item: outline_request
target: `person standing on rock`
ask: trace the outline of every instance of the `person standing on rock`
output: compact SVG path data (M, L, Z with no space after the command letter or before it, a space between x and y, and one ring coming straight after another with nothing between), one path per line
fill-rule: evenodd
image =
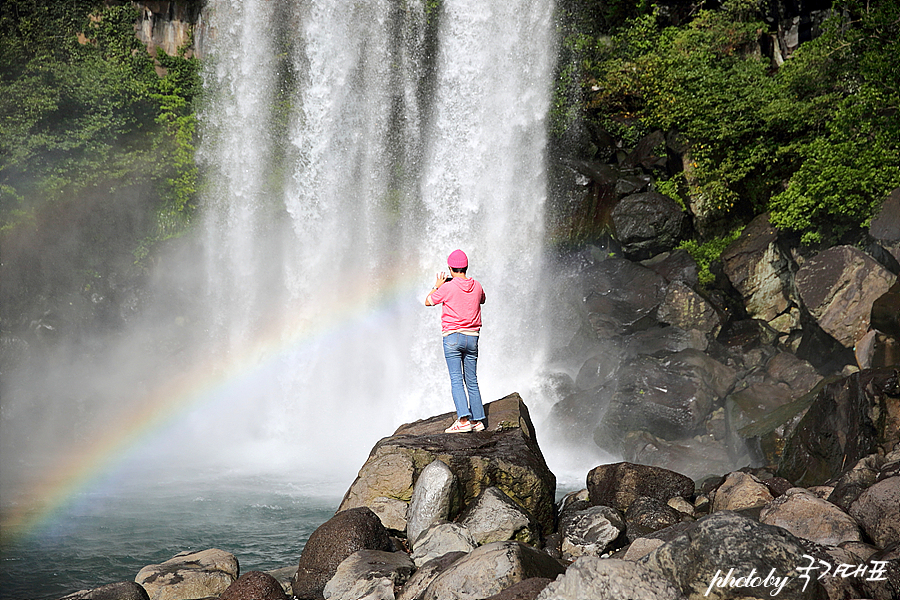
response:
M476 374L479 334L481 327L481 305L486 301L482 286L474 279L465 277L468 264L467 255L458 248L449 255L448 261L451 277L447 277L445 272L438 273L435 284L425 299L425 306L442 305L442 329L444 353L450 375L452 395L458 418L452 426L446 429L444 433L458 433L484 430L483 422L485 416Z

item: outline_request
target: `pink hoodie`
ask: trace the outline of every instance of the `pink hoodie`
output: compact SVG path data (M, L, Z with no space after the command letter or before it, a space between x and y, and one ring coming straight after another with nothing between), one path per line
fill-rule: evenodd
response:
M485 301L485 295L480 283L471 278L454 277L430 295L432 301L435 305L443 304L442 313L442 331L446 333L459 330L480 330L482 324L481 319L481 306Z

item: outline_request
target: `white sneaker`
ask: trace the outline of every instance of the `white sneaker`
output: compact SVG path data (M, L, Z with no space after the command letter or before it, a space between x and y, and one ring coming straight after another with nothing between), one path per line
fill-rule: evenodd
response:
M466 423L462 423L458 418L451 427L445 429L445 433L456 433L469 432L473 430L473 426L471 421L467 421Z
M482 421L474 421L472 428L472 431L479 432L484 431L485 427ZM470 419L469 423L471 424L473 423Z

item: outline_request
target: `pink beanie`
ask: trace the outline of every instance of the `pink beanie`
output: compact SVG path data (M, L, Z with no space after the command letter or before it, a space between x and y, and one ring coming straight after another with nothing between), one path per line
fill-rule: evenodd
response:
M466 254L462 250L458 249L452 252L449 256L447 261L450 268L459 269L467 268L468 262Z

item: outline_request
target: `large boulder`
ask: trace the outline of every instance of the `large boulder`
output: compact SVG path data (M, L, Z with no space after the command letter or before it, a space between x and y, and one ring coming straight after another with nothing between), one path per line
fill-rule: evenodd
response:
M770 225L768 213L757 217L744 229L739 238L730 244L721 255L722 267L724 273L732 285L743 297L746 311L751 318L769 322L787 311L793 300L789 285L790 277L790 262L778 245L778 232Z
M757 478L751 474L738 471L729 473L722 484L716 489L712 507L713 511L727 510L734 511L763 507L774 499L768 487Z
M422 596L422 600L476 600L489 597L523 580L535 577L553 578L566 571L562 564L545 553L530 546L513 541L491 543L480 547L454 563L434 579Z
M687 284L680 282L672 282L667 288L665 297L658 310L657 314L659 321L686 330L697 330L714 337L718 334L722 326L722 320L716 308L705 298Z
M573 560L581 556L600 556L613 547L616 542L622 537L627 525L621 513L613 507L599 505L568 513L561 521L560 528L561 544L560 548L563 559Z
M817 485L839 477L844 469L855 464L864 457L879 452L885 454L893 450L900 438L900 383L895 369L884 368L862 371L823 386L813 403L787 439L777 470L778 475L802 487Z
M189 600L218 596L228 588L239 576L239 566L236 557L230 553L217 549L210 549L198 552L183 552L160 564L144 566L138 573L134 581L145 589L151 600Z
M629 561L617 559L602 559L591 556L583 556L570 565L565 574L560 576L537 596L537 600L620 600L624 599L647 600L683 600L684 597L679 589L659 574L642 565Z
M361 550L352 554L340 563L334 575L325 586L323 594L326 600L357 600L364 598L371 600L395 600L396 594L416 569L406 552L387 552L375 550Z
M136 582L117 582L89 590L84 590L69 594L59 600L149 600L149 596L144 588Z
M450 552L421 564L403 587L397 596L397 600L421 600L430 584L444 571L457 561L468 554L468 552L455 551L457 552Z
M846 542L857 542L862 541L861 531L856 521L834 504L815 495L802 488L793 488L764 507L760 514L760 523L781 527L797 536L823 545L836 546Z
M299 600L322 600L325 585L335 574L339 565L348 557L357 551L367 549L372 550L391 551L395 548L386 530L377 515L365 506L340 512L316 529L310 536L300 556L297 573L292 584L293 595Z
M457 552L468 553L475 549L478 545L471 532L464 526L458 523L436 523L420 534L415 543L411 557L415 565L418 566L447 554Z
M666 502L672 498L693 496L695 488L693 480L686 476L664 468L623 462L613 464L601 465L591 470L587 476L587 487L591 504L610 506L623 512L627 511L637 498L646 496Z
M485 489L469 506L460 518L460 523L470 531L478 545L499 541L516 540L533 545L539 545L542 536L540 526L534 522L533 518L524 511L503 492L494 486Z
M685 214L677 202L668 197L657 192L645 192L628 196L619 201L611 213L612 221L616 236L622 245L623 249L629 256L639 259L645 259L657 254L671 250L679 240L684 230L686 221Z
M608 258L591 265L579 275L580 293L587 319L596 337L602 339L628 334L655 326L657 322L656 310L665 297L666 281L661 275L641 265L622 258Z
M219 596L219 600L287 600L287 596L280 582L274 576L258 571L250 571L242 575Z
M823 590L814 575L809 583L795 575L798 563L806 552L800 540L782 528L762 524L730 511L721 511L697 521L692 528L656 549L638 562L674 583L687 598L734 599L780 597L801 600L822 598ZM750 581L753 576L758 577L758 581Z
M435 460L439 460L449 467L457 479L460 498L453 506L467 506L488 487L497 487L538 522L544 534L552 533L555 523L554 502L556 479L547 466L537 442L528 410L520 396L516 393L485 405L487 426L485 432L465 434L446 434L442 432L455 420L455 413L449 413L401 426L393 435L378 442L342 501L338 511L367 505L378 498L387 497L410 501L417 480L425 468Z
M806 308L816 320L821 328L846 348L852 348L868 332L873 304L880 297L886 293L897 280L896 276L869 256L852 246L839 246L827 249L805 262L795 276L795 283Z
M892 545L900 544L900 475L884 479L876 483L863 492L850 508L850 513L863 527L870 539L880 548L886 548Z

